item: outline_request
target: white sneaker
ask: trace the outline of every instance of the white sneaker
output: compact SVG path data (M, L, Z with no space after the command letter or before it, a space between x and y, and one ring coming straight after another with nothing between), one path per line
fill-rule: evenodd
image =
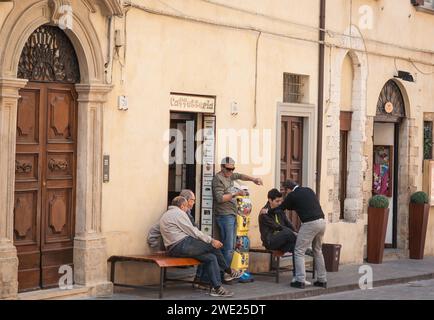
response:
M304 281L305 285L311 285L312 283L306 280L305 279L305 283ZM291 282L291 283L296 282L295 278L293 278Z
M239 279L244 273L243 271L233 270L232 270L231 274L224 274L224 281L228 282L233 280L235 279Z
M221 286L218 289L212 288L210 292L210 296L217 297L231 297L235 294L234 293L228 290Z

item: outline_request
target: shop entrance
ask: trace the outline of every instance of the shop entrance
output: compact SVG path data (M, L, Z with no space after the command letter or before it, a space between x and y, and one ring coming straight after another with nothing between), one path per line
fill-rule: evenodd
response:
M191 113L185 113L171 112L170 117L170 127L171 131L170 136L169 161L168 192L168 205L172 200L172 199L179 195L180 191L184 189L189 189L195 192L196 188L196 161L195 157L196 149L195 137L197 128L197 114Z
M398 188L400 185L399 158L401 141L403 136L402 128L402 124L405 119L405 108L403 96L398 86L393 80L389 80L382 89L377 105L377 111L375 117L373 139L374 144L373 153L373 182L372 191L373 195L382 195L389 198L389 215L385 243L386 248L397 248L398 215L399 210L398 205L399 195Z
M215 110L216 97L181 93L170 93L170 123L168 183L168 189L167 200L169 204L184 188L194 191L196 198L195 206L190 212L203 232L212 235L213 229L213 202L211 185L214 174L215 154L215 145L216 119L214 114Z
M399 124L391 123L382 123L376 122L374 124L373 177L373 193L386 196L389 200L389 215L385 241L386 247L392 248L396 248L397 222L398 203L397 199L398 195L396 191L399 177L398 172L398 144L399 135L395 134L399 131Z

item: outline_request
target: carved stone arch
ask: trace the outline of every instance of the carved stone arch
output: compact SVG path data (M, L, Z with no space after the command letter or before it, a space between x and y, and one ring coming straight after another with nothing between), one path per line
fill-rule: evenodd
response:
M23 49L28 39L33 32L42 25L52 24L53 13L47 1L40 1L29 4L23 1L15 2L14 7L8 16L4 24L0 33L0 42L5 44L0 50L0 76L7 78L14 78L17 76L19 60ZM79 62L81 74L81 83L104 83L104 62L103 51L96 31L88 16L89 10L84 4L80 4L83 8L73 10L73 28L64 30L73 45L77 55Z
M326 123L326 137L328 141L327 147L328 169L329 181L334 182L329 186L330 202L332 210L329 214L330 221L335 222L339 221L340 204L339 199L339 171L340 151L335 145L339 145L340 135L340 128L339 124L341 97L341 76L344 59L348 54L351 59L354 68L354 76L352 90L352 117L351 130L348 143L351 147L351 151L348 156L348 179L347 196L344 207L345 217L346 222L355 222L363 216L363 186L365 182L363 172L367 170L368 163L364 151L366 142L367 102L366 96L368 72L368 56L364 53L365 47L360 32L356 26L349 26L340 39L340 45L345 48L332 49L333 58L331 62L330 95L327 108Z
M47 25L43 25L36 29L31 35L27 41L22 51L18 68L18 78L26 79L30 81L58 82L65 83L80 83L80 72L77 57L73 46L68 37L60 28Z
M107 279L106 242L101 230L102 174L103 111L108 92L113 88L105 83L104 56L99 36L91 20L93 14L109 15L120 11L114 4L117 0L97 1L106 9L92 13L92 6L81 0L56 0L57 3L73 3L73 29L64 30L75 50L78 59L80 72L80 83L75 85L78 96L78 135L77 150L76 233L74 243L74 279L76 284L88 287L92 293L106 295L112 293L112 285ZM18 262L16 249L13 244L13 216L15 181L15 155L17 108L20 89L26 86L27 80L17 78L19 61L23 49L31 34L40 26L49 24L54 25L52 10L49 5L49 0L13 1L13 6L0 29L0 100L0 155L0 194L0 298L17 298L17 286ZM112 4L109 9L105 3Z
M375 121L386 122L399 122L406 116L405 109L405 102L400 88L397 83L393 80L389 80L383 87L379 95L378 101L377 103Z
M390 80L394 82L398 87L401 93L403 99L404 105L404 109L405 117L409 119L413 119L415 116L415 112L410 107L411 103L410 101L410 97L408 93L408 85L412 85L410 84L412 83L406 82L398 78L394 78Z

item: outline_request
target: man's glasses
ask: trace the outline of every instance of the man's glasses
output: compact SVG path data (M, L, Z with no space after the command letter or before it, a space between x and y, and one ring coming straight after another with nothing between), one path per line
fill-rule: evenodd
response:
M230 168L224 167L225 170L230 171L231 171L231 172L235 170L235 168Z

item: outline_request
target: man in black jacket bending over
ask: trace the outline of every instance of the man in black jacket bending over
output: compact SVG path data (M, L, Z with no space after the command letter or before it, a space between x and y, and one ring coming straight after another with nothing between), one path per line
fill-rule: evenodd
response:
M268 210L268 214L273 214L277 211L282 210L295 210L297 213L302 223L298 234L294 251L295 265L295 277L291 285L293 287L304 289L306 276L305 267L305 251L312 245L315 262L315 267L318 281L314 282L315 286L327 288L327 278L322 248L322 242L326 227L326 223L323 212L317 197L312 189L305 187L301 187L293 181L288 180L284 183L290 191L281 205L276 208Z
M279 250L285 252L293 252L296 241L296 232L294 227L287 217L285 212L281 209L277 209L272 213L268 212L259 215L259 225L262 243L267 250ZM276 189L273 189L268 192L268 202L264 209L274 209L283 203L283 194Z

